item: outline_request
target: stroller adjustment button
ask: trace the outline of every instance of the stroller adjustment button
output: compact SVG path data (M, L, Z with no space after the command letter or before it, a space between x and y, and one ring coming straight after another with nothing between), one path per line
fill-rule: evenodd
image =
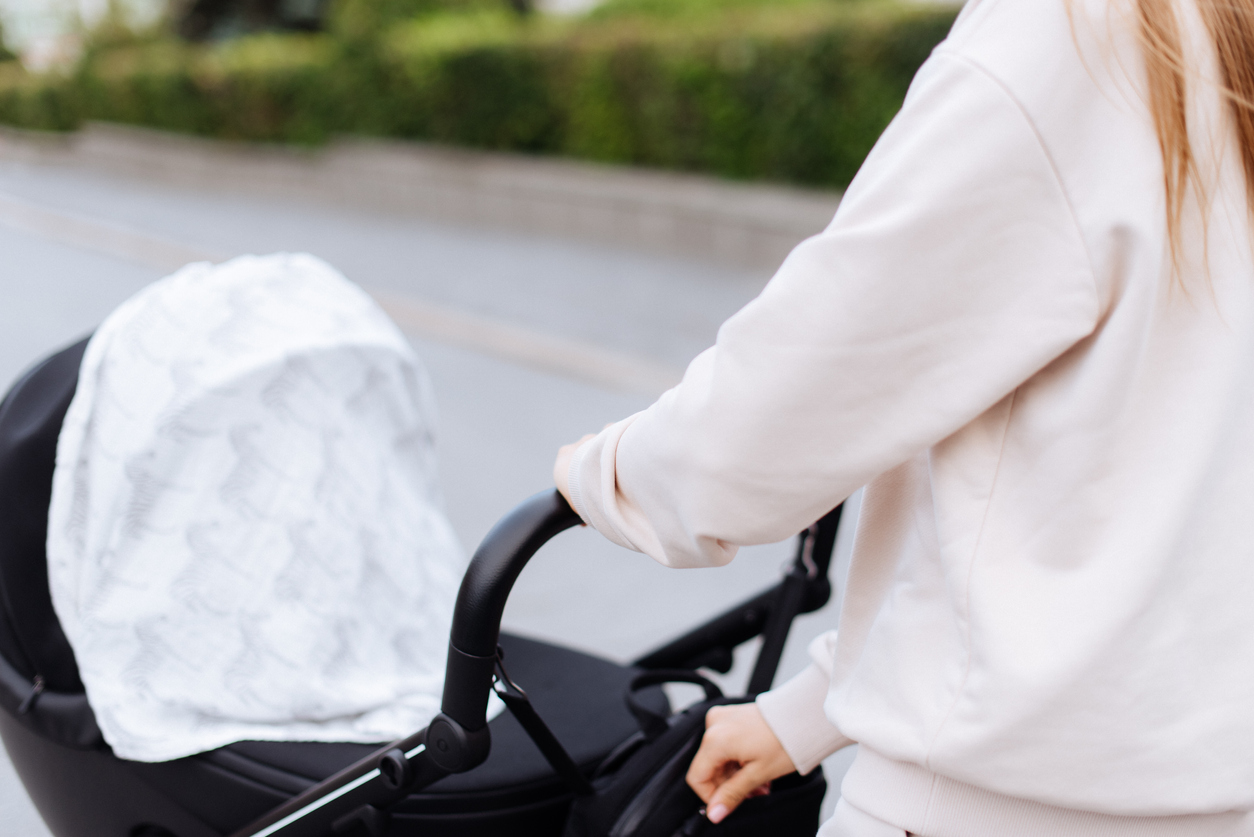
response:
M427 730L426 739L426 750L432 760L442 769L452 773L459 773L469 770L483 762L486 758L490 747L490 734L487 727L477 731L468 731L454 720L441 713L432 721Z

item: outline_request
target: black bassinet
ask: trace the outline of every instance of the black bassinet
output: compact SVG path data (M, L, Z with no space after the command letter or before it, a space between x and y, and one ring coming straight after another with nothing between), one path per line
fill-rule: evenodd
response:
M582 773L589 774L639 728L622 700L630 680L644 668L730 668L733 647L766 631L766 641L750 688L769 688L792 616L822 607L831 593L826 576L840 510L804 534L794 569L783 582L627 667L547 643L499 634L500 617L515 577L538 547L578 520L553 491L535 497L500 523L477 552L464 580L454 621L443 713L429 728L386 748L355 744L240 742L214 751L166 763L138 763L115 758L102 738L82 686L74 656L51 605L44 547L56 444L61 424L75 389L85 340L46 359L18 381L0 406L0 736L23 783L54 837L255 837L340 834L441 835L560 835L573 795L513 715L504 713L480 730L499 646L509 661L509 671ZM663 691L654 687L641 698L655 712L669 712Z

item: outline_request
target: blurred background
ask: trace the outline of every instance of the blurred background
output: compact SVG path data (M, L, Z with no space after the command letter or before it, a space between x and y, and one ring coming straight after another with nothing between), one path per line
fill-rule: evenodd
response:
M6 388L29 364L87 333L129 295L187 262L285 250L314 252L371 292L410 336L431 373L441 411L441 472L449 515L468 550L517 502L548 485L555 448L650 404L714 338L720 323L759 292L792 246L825 227L862 160L898 108L916 69L948 31L958 7L943 3L878 0L0 0L0 385ZM556 540L525 572L507 611L507 628L625 661L775 581L791 553L790 543L748 548L730 567L672 572L581 529ZM46 837L47 832L5 761L0 758L0 831L13 837ZM780 677L802 669L808 640L836 624L839 591L827 608L797 621ZM828 760L829 811L852 752ZM833 576L838 583L848 556L855 515L847 513ZM743 685L751 647L723 681L732 691Z
M952 6L881 0L575 0L0 0L10 59L0 65L0 123L29 129L70 130L95 119L227 139L318 145L340 135L404 138L461 146L705 172L740 179L765 179L831 188L844 187L899 104L914 71L946 32L956 12Z

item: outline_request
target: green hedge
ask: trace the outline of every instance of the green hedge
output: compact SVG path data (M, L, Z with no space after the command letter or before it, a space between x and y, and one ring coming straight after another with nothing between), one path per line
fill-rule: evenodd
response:
M9 47L2 19L0 21L0 64L12 61L17 58L16 54Z
M829 186L844 186L898 107L914 71L952 24L954 9L920 6L827 2L770 7L757 4L721 16L662 19L627 12L579 21L520 20L500 13L438 16L400 25L375 38L298 35L256 36L208 48L159 41L95 50L68 78L36 77L0 72L0 121L26 127L65 129L84 119L124 122L224 138L315 143L340 133L403 137L489 149L525 151Z
M0 61L0 123L29 128L62 131L74 129L82 122L83 116L79 102L68 83L62 79L33 76L25 72L18 60Z

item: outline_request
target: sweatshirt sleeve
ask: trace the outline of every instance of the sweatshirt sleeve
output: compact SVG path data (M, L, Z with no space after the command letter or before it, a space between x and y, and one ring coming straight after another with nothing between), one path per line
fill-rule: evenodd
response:
M812 662L809 667L782 685L759 695L755 702L767 723L781 743L799 773L805 775L819 765L827 756L855 742L843 734L825 715L824 705L830 686L835 649L836 632L832 631L815 638L808 648Z
M1095 329L1102 312L1085 244L1061 184L1031 122L1004 88L984 71L941 48L921 69L900 112L863 165L829 228L795 248L759 297L722 325L715 345L692 361L681 383L646 410L610 427L576 451L569 474L575 505L584 520L616 542L675 567L722 565L733 559L738 546L779 541L810 524L863 484L962 428Z

